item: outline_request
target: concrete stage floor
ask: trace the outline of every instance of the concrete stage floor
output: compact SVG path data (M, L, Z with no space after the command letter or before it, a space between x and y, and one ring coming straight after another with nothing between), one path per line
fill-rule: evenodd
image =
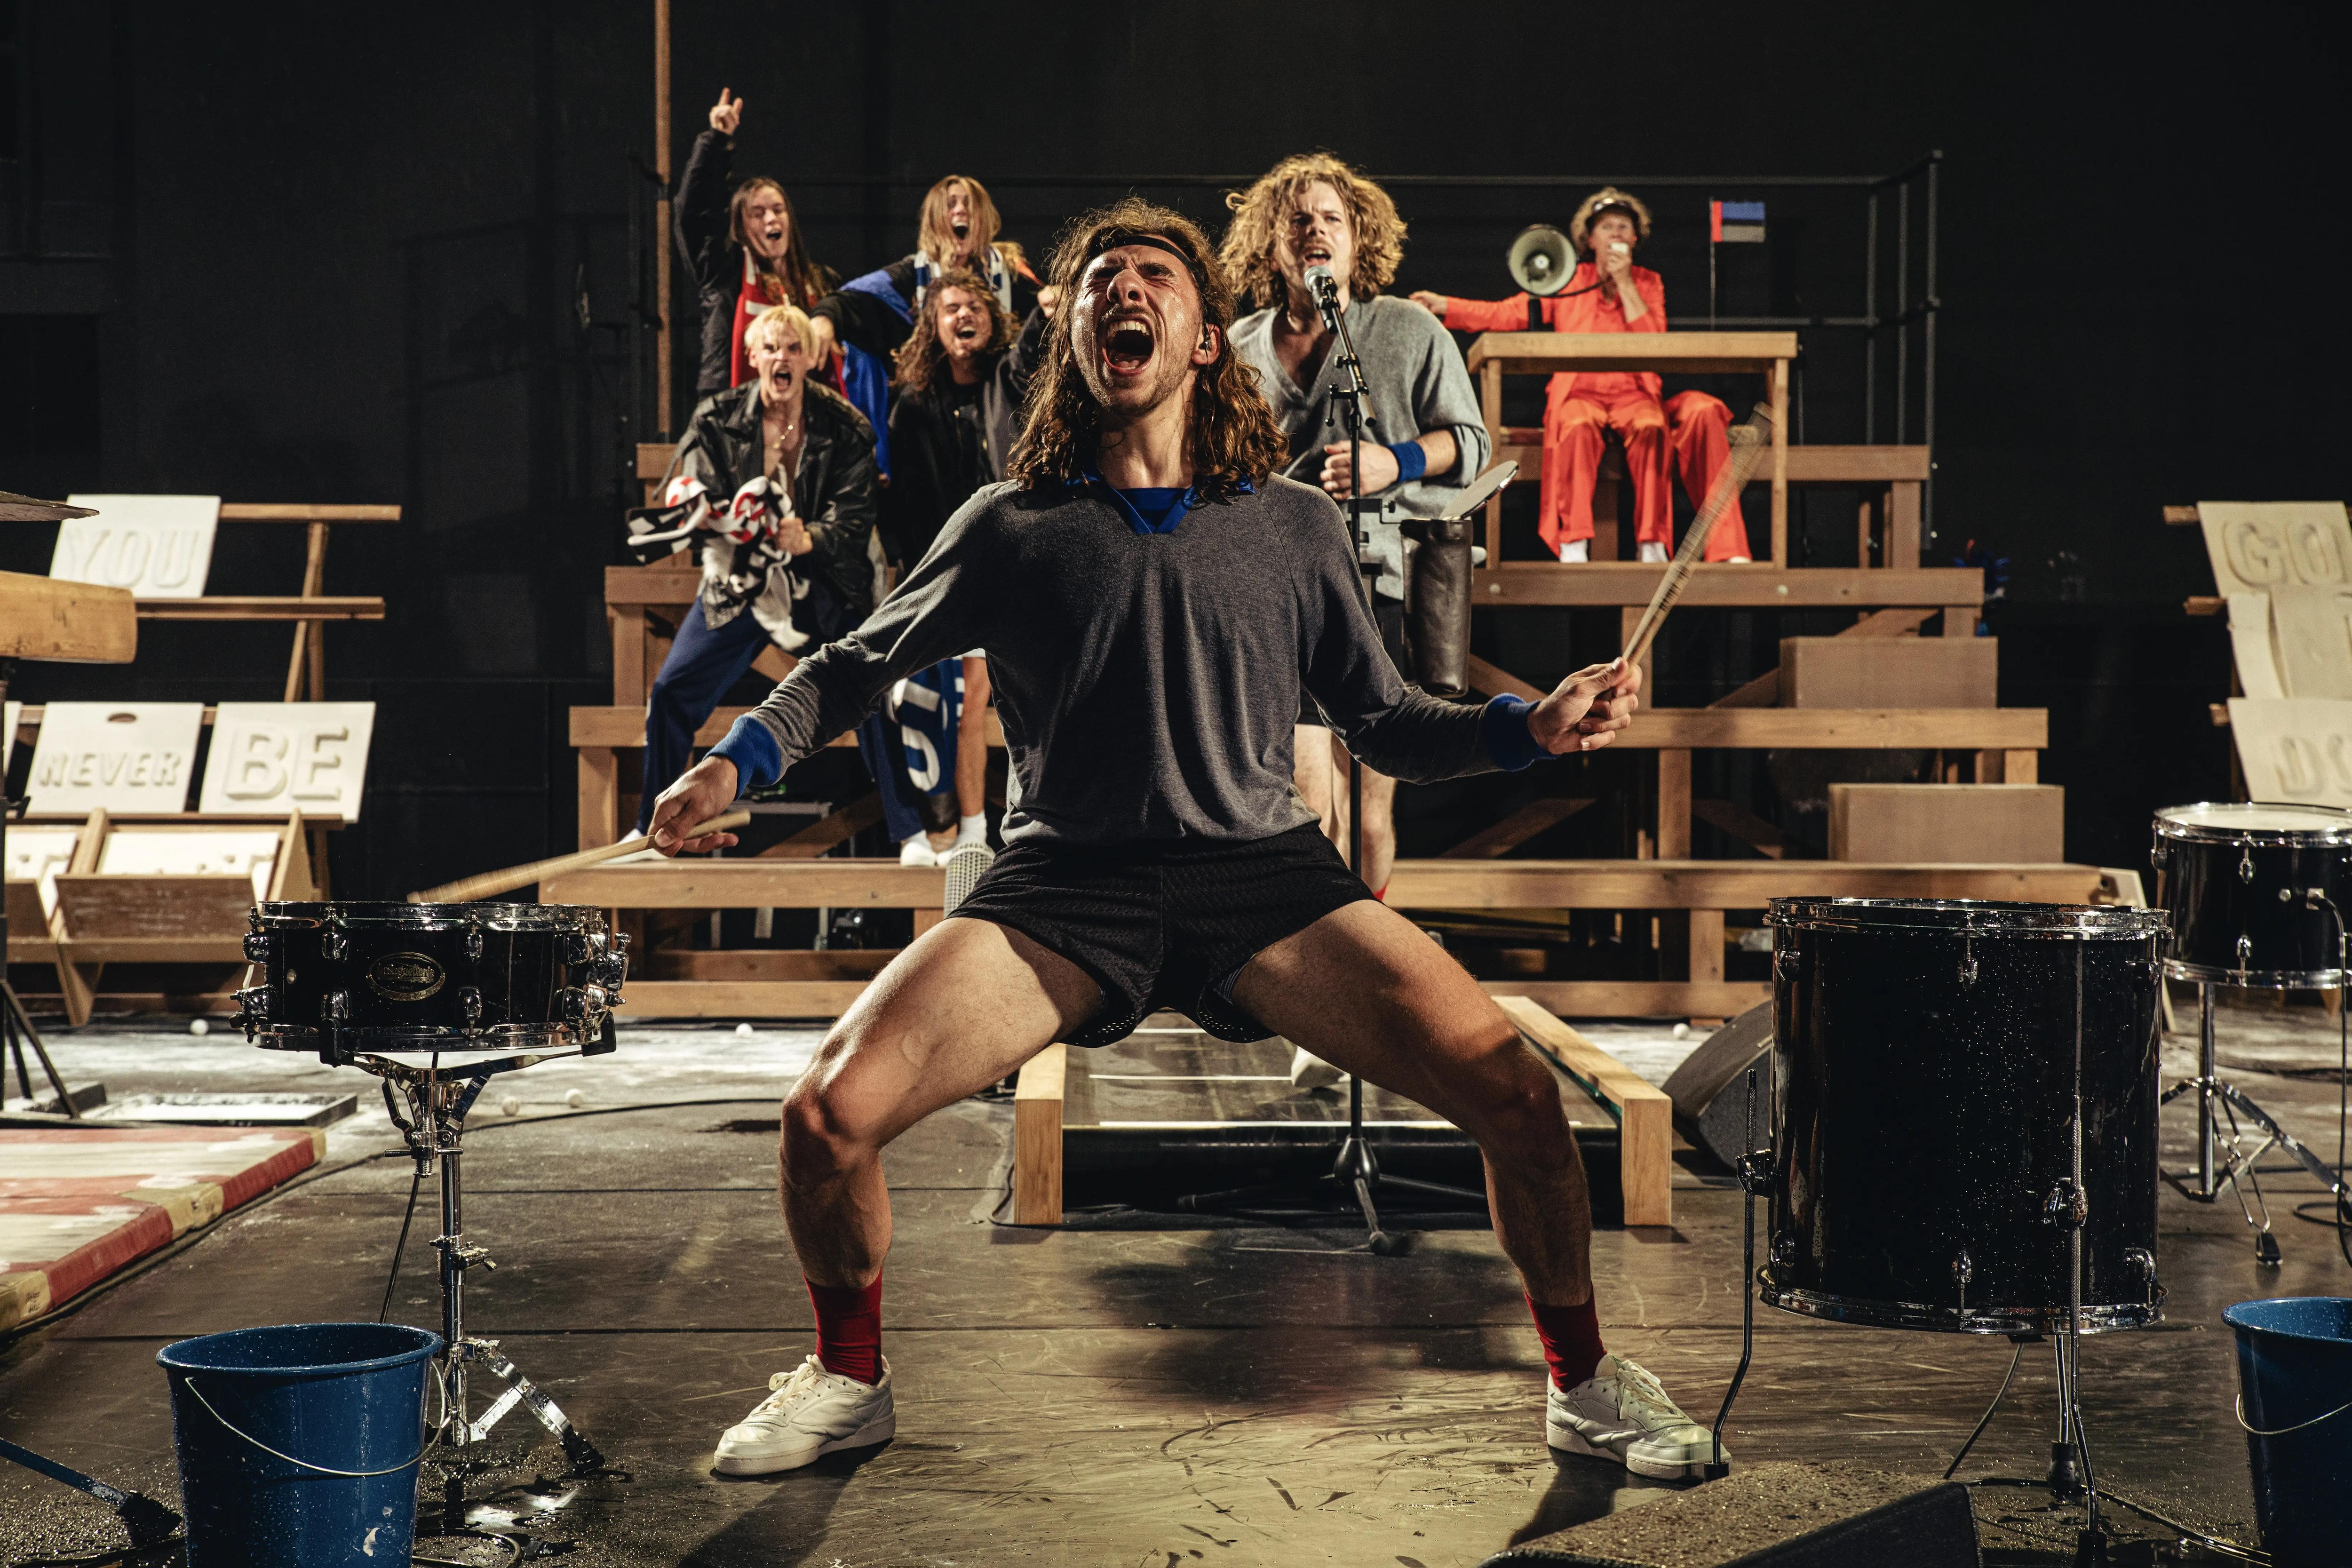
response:
M1539 1353L1512 1273L1485 1230L1432 1229L1402 1258L1370 1257L1349 1225L1026 1231L989 1223L1004 1174L1011 1107L969 1100L912 1132L887 1157L898 1228L885 1288L886 1344L898 1383L899 1437L890 1446L774 1479L722 1480L708 1469L712 1441L811 1347L809 1309L773 1207L773 1097L808 1058L814 1030L636 1027L612 1058L534 1068L486 1094L468 1141L469 1227L502 1267L473 1276L473 1319L570 1411L627 1477L564 1483L538 1429L511 1415L498 1435L514 1467L478 1480L476 1496L566 1541L581 1564L805 1564L819 1568L1023 1563L1046 1568L1328 1563L1462 1568L1510 1543L1660 1496L1662 1486L1543 1446ZM62 1067L112 1091L361 1089L367 1111L333 1128L325 1173L229 1217L194 1245L0 1351L0 1434L106 1478L176 1500L160 1346L188 1335L261 1323L374 1317L410 1174L367 1079L181 1027L101 1026L53 1039ZM2263 1295L2352 1293L2331 1233L2288 1214L2316 1188L2298 1173L2269 1180L2285 1266L2259 1268L2236 1208L2162 1198L2161 1275L2171 1294L2162 1328L2085 1342L2087 1424L2103 1484L2245 1542L2254 1537L2225 1304ZM1983 1409L2010 1357L2007 1342L1821 1325L1759 1309L1757 1361L1733 1420L1739 1459L1837 1459L1938 1473ZM1738 1352L1739 1195L1682 1179L1673 1231L1601 1230L1594 1252L1607 1340L1651 1366L1693 1414L1710 1418ZM2227 1010L2222 1051L2245 1089L2333 1159L2336 1031L2315 1011ZM0 1562L98 1550L121 1541L104 1511L26 1472L0 1465ZM2036 1346L1964 1474L2039 1477L2054 1422L2049 1352ZM1979 1490L1987 1545L2015 1554L2068 1541L2074 1513L2048 1514L2036 1492ZM434 1325L429 1197L412 1234L394 1315ZM1683 1049L1655 1026L1592 1031L1659 1079ZM2188 1158L2190 1121L2179 1104L2166 1112L2168 1164ZM2168 1077L2188 1068L2193 1039L2170 1039ZM501 1089L528 1102L511 1121L495 1110Z

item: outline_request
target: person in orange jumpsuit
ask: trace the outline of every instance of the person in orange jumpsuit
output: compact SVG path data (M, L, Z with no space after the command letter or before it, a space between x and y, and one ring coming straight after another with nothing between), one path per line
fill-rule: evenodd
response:
M1587 561L1593 531L1592 497L1607 430L1620 433L1633 489L1640 560L1664 561L1674 549L1668 467L1674 467L1695 504L1703 500L1728 454L1729 409L1703 392L1686 391L1661 403L1662 379L1654 373L1571 372L1554 374L1548 384L1538 528L1546 543L1563 562ZM1664 332L1667 329L1662 280L1655 271L1633 264L1633 250L1650 232L1650 215L1640 200L1609 186L1587 198L1571 220L1568 235L1582 260L1561 292L1539 300L1542 319L1560 332ZM1471 331L1528 330L1529 295L1486 302L1418 291L1411 296L1454 329ZM1750 555L1737 500L1707 542L1706 560L1745 562Z

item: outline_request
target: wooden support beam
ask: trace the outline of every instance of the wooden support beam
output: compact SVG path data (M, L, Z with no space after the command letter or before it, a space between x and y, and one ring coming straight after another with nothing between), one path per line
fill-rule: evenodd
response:
M1708 708L1716 710L1745 708L1774 708L1779 704L1780 674L1777 665L1708 704Z
M1668 1097L1535 1001L1526 996L1498 996L1496 1001L1537 1049L1565 1069L1617 1116L1622 1186L1626 1226L1668 1226L1672 1224L1672 1106Z
M812 858L824 855L833 847L852 838L860 830L882 820L878 793L869 792L846 806L842 807L758 854L761 858Z
M1466 664L1469 683L1474 689L1489 697L1514 696L1531 702L1539 701L1547 694L1532 685L1475 655L1470 655Z
M1693 985L1713 985L1722 983L1725 964L1725 911L1695 910L1688 912L1690 957L1689 978Z
M1691 752L1684 748L1661 748L1657 753L1657 789L1656 858L1668 860L1688 859L1690 849L1691 795Z
M614 751L608 747L582 747L576 753L577 792L577 848L583 850L596 848L617 842L620 837L617 760Z
M1981 605L1982 573L1969 569L1892 566L1882 568L1783 568L1761 562L1750 564L1702 564L1690 577L1677 607L1804 609L1966 605L1972 614ZM1581 564L1513 560L1481 573L1473 602L1479 608L1545 605L1571 607L1645 606L1665 568L1658 563L1598 561Z
M1939 612L1930 608L1907 607L1885 609L1865 614L1853 625L1833 635L1840 637L1888 637L1916 635L1921 626Z
M1791 842L1776 826L1729 801L1717 799L1696 799L1692 804L1693 816L1771 858L1782 858Z
M1066 1085L1068 1047L1057 1041L1022 1067L1016 1083L1014 1101L1013 1215L1016 1225L1060 1225L1063 1217L1063 1116Z
M1590 798L1546 797L1528 804L1441 853L1440 858L1475 859L1497 858L1595 803Z

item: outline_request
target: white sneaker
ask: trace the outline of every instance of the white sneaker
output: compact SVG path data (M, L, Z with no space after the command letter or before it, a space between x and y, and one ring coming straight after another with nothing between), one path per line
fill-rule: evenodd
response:
M1692 1421L1669 1397L1653 1374L1631 1361L1605 1354L1591 1378L1565 1392L1547 1380L1546 1436L1551 1448L1618 1460L1634 1473L1659 1479L1696 1479L1713 1458L1712 1432ZM1721 1457L1728 1464L1731 1456L1727 1445Z
M1295 1045L1289 1072L1290 1079L1297 1089L1308 1090L1333 1087L1344 1081L1348 1075L1337 1067Z
M1652 541L1641 542L1638 548L1637 560L1643 563L1665 563L1669 558L1666 548L1662 542Z
M1736 554L1726 558L1726 563L1738 564L1751 563L1751 557L1745 554Z
M939 857L925 835L918 834L902 842L900 846L899 861L900 866L934 867L940 864Z
M1587 539L1563 542L1559 548L1559 558L1563 563L1589 563L1591 541Z
M759 1475L797 1468L835 1450L870 1446L889 1440L895 1434L895 1414L888 1363L882 1358L880 1381L872 1385L828 1373L813 1353L792 1373L776 1373L769 1382L772 1391L743 1421L725 1430L717 1446L714 1468L726 1475Z

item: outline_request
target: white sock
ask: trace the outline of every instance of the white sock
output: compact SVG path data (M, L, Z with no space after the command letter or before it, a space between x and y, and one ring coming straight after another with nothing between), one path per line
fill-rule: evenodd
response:
M957 841L959 847L968 844L984 844L986 840L986 819L983 814L960 816Z
M1563 542L1559 548L1559 559L1564 563L1589 563L1591 540L1576 540Z
M1668 553L1664 545L1658 541L1641 542L1638 552L1638 560L1644 563L1661 563L1668 560Z

